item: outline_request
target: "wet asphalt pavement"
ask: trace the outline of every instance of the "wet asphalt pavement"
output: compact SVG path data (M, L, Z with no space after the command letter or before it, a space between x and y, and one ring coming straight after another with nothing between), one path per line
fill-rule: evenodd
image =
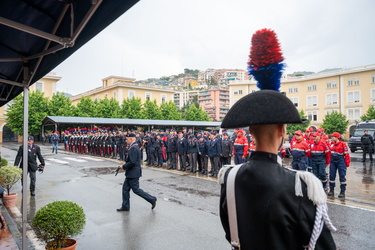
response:
M218 213L220 187L215 179L194 175L154 168L143 168L143 176L140 180L140 185L143 190L157 197L158 201L155 209L151 211L151 205L131 192L131 210L127 212L115 212L121 205L121 191L124 174L120 172L115 178L114 172L120 161L69 153L61 151L57 154L52 154L49 146L41 146L43 155L46 161L46 169L44 173L37 175L36 197L28 197L28 219L32 218L36 211L43 206L55 200L68 200L76 202L84 208L87 222L84 232L79 236L77 249L230 249L229 243L225 240ZM352 163L347 172L348 186L345 200L338 199L338 188L334 199L328 199L329 214L338 231L333 233L338 249L375 249L375 241L373 237L375 226L375 167L369 163L364 164L356 160L362 153L353 153ZM19 145L15 144L3 144L1 149L2 155L12 165ZM19 182L13 189L21 195ZM20 225L20 219L13 215L14 221ZM19 197L16 207L21 208L21 201ZM19 244L19 235L14 235ZM28 249L43 249L36 246ZM289 160L285 159L285 165L289 165ZM35 242L31 234L31 241Z

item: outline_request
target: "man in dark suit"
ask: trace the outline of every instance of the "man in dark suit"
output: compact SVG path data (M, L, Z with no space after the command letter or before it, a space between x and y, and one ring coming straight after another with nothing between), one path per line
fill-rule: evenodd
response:
M229 138L228 134L227 133L223 133L222 148L221 153L222 165L227 165L231 164L231 160L233 149L233 143Z
M28 171L30 178L30 190L31 196L35 196L36 173L38 169L37 158L36 160L37 156L40 162L40 167L44 168L45 164L44 158L43 158L41 154L40 147L34 144L34 137L32 136L28 136ZM14 165L23 168L23 146L22 144L19 148L18 153L17 153Z
M221 144L219 140L216 136L216 134L215 132L211 132L210 135L210 139L208 142L208 148L207 150L211 165L211 177L217 177L218 172L220 169L220 160L221 148Z
M180 167L180 171L185 171L186 169L187 156L188 148L188 141L184 136L183 132L181 130L178 134L177 146L177 150L179 158Z
M134 193L138 195L143 198L150 203L151 203L152 207L150 208L154 209L156 205L157 198L143 191L139 186L139 179L142 175L141 164L141 152L137 143L136 142L136 135L133 133L131 133L127 136L126 141L129 146L127 159L125 164L117 167L126 171L125 174L126 177L123 185L122 194L122 204L121 208L117 209L117 211L130 211L130 190L132 189Z

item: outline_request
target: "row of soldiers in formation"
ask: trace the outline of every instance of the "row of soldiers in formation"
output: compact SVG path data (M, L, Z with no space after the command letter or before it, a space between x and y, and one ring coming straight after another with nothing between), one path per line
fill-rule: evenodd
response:
M229 137L229 134L224 131L220 134L215 132L210 132L200 131L194 134L192 129L184 129L178 132L174 129L158 130L160 131L153 130L149 131L144 134L140 132L132 131L109 130L108 128L99 129L95 128L90 131L83 129L79 131L68 131L64 134L63 139L66 150L82 154L87 154L123 160L127 159L126 158L128 146L126 143L126 137L128 133L136 133L136 140L142 152L146 151L146 157L145 161L148 166L154 165L161 168L165 163L168 168L183 171L198 172L204 175L211 174L211 176L216 178L221 166L232 163L232 156L234 159L234 163L239 164L248 160L251 151L255 150L255 142L251 143L251 137L242 130L235 130L235 133ZM211 167L208 170L209 162Z
M347 144L341 140L341 135L337 132L330 134L331 140L324 132L323 127L315 131L311 128L307 128L304 134L301 130L295 131L294 136L290 140L290 146L291 154L293 158L292 163L292 168L296 170L306 170L314 173L322 182L323 187L327 190L329 196L334 196L335 181L337 172L338 172L340 181L340 190L339 198L345 198L346 185L346 168L350 166L350 156ZM327 183L327 176L329 176L329 186Z

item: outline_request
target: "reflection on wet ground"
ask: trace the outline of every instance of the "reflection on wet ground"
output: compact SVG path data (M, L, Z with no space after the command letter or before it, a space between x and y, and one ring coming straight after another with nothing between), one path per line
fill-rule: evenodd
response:
M336 182L335 197L327 199L331 202L348 205L352 205L364 208L375 210L375 163L365 162L366 163L361 162L356 158L352 158L351 164L349 168L347 168L347 184L346 199L340 199L336 196L339 194L339 176L336 177ZM189 194L202 197L202 198L214 195L215 196L220 194L213 195L216 194L211 190L205 191L204 188L188 187L181 186L181 180L177 181L171 181L170 176L168 181L157 180L158 184L167 187L188 193ZM94 177L105 174L114 174L116 168L105 167L101 168L84 168L79 170L87 177ZM191 173L176 171L185 175L191 175L203 178L209 178L198 173ZM286 158L283 163L285 167L290 168L291 166L291 158ZM166 170L166 165L162 168Z
M375 210L375 167L374 163L366 162L360 162L359 159L352 158L350 167L347 168L347 172L346 176L347 182L346 199L340 199L336 196L340 193L339 182L340 184L338 173L336 179L335 197L327 199L331 202L348 205L351 205L369 209ZM291 159L285 159L284 163L286 167L290 167Z

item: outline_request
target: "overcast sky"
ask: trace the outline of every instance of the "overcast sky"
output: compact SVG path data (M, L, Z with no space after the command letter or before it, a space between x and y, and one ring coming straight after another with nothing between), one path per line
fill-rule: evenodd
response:
M287 66L286 73L292 73L296 71L312 71L317 72L327 68L345 68L375 64L375 0L265 0L259 1L245 0L142 0L128 11L64 62L53 70L62 78L58 85L58 91L70 93L74 95L101 86L101 79L111 75L130 77L140 80L182 73L184 68L204 70L208 68L231 68L246 69L249 52L251 36L257 29L268 28L272 29L277 33L284 55Z

